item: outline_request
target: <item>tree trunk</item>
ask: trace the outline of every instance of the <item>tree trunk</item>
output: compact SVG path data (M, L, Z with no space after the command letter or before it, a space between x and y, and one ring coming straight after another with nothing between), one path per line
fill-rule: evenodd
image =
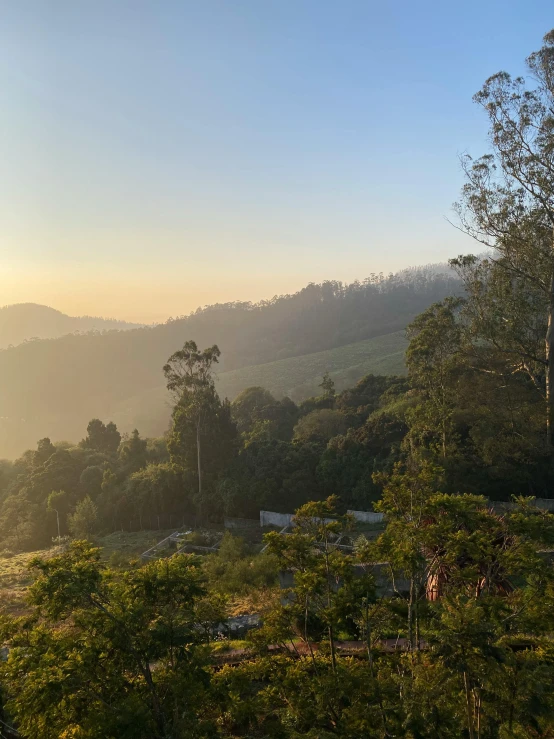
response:
M372 678L374 677L373 664L373 657L371 647L371 634L369 620L369 604L366 598L365 608L366 628L366 646L367 650L370 669L371 674Z
M469 687L469 683L467 673L464 671L463 675L464 679L464 684L466 703L466 707L468 726L469 735L470 739L474 739L473 714L471 704L471 695Z
M312 646L310 642L308 631L308 616L309 612L308 599L307 595L305 601L304 624L304 638L309 650L311 658L313 663L315 663L315 657L313 651Z
M441 391L442 395L441 400L441 414L442 448L442 458L446 459L447 438L446 415L446 404L445 400L446 394L443 386Z
M415 605L414 609L415 611L415 646L418 653L420 649L420 633L419 610L419 604L418 595L416 592Z
M549 298L548 325L545 343L546 373L546 419L547 447L550 453L554 451L553 447L554 401L554 271L551 276Z
M383 727L383 732L385 737L389 737L387 725L386 714L380 689L379 681L375 679L373 660L373 655L371 645L371 628L369 618L369 602L366 598L365 610L366 630L366 645L372 681L374 681L376 693L379 705Z
M199 419L197 423L196 431L197 453L198 486L198 516L201 523L202 519L202 476L201 453L201 436L200 432L201 424Z
M325 557L326 571L327 593L327 604L328 614L330 618L331 606L331 592L330 573L329 560L328 543L326 540L325 545ZM332 669L335 676L336 676L336 652L335 648L333 624L330 622L328 625L328 633L330 646Z
M410 579L410 585L408 607L408 638L409 648L410 652L413 651L414 642L413 635L413 614L414 592L414 580L413 575Z

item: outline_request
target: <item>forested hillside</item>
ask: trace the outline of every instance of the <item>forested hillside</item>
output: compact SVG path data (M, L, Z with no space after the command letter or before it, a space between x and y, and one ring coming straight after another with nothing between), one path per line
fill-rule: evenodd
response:
M114 331L102 334L69 335L53 340L30 342L0 352L0 456L13 457L45 435L58 439L75 439L92 416L109 418L123 407L129 408L129 400L158 389L162 382L161 368L169 353L192 336L203 346L217 343L222 351L221 374L241 368L340 347L403 329L419 313L433 302L460 290L460 283L451 271L429 268L408 270L388 277L375 276L363 282L346 285L336 282L309 285L298 293L255 304L239 303L211 306L158 326L122 332ZM168 417L164 406L145 416L139 405L132 412L150 432ZM351 366L347 356L342 368Z
M405 373L405 351L407 344L404 330L328 350L246 367L217 374L215 380L219 395L232 399L249 387L261 385L277 397L286 396L298 402L318 394L322 376L328 372L338 390L346 389L369 373L383 375L401 375ZM109 416L121 429L138 428L149 436L162 435L167 429L170 421L171 407L165 383L114 404Z
M125 321L87 316L73 317L49 307L32 303L22 303L0 307L0 348L18 345L25 341L56 338L70 333L79 332L84 333L92 331L123 330L135 328L142 324L129 323Z

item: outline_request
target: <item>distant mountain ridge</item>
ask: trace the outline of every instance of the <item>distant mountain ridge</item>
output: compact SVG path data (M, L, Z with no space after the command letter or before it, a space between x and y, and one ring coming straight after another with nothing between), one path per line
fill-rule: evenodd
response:
M126 330L140 327L145 324L137 324L115 319L86 316L75 317L67 315L58 310L44 305L33 303L20 303L0 307L0 348L15 346L29 340L40 339L55 339L70 333L81 332L115 330Z

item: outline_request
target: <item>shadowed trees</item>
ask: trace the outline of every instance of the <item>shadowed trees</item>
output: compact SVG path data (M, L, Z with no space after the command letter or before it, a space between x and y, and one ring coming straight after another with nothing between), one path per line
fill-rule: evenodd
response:
M554 55L554 30L544 37L544 45L526 60L534 87L521 77L513 78L504 71L490 77L474 100L484 108L489 118L492 152L476 160L468 156L463 159L466 181L458 208L462 229L478 241L492 248L494 255L483 264L473 258L460 258L454 262L469 289L473 307L472 320L483 339L504 357L514 371L525 372L545 397L545 427L548 452L553 455L554 395Z
M167 386L176 400L173 416L173 423L168 445L172 461L177 463L185 472L187 476L196 478L196 506L198 515L201 521L206 511L206 482L209 491L213 492L214 483L220 473L230 461L233 452L236 435L236 427L231 417L231 409L228 401L221 401L215 389L212 367L219 361L220 351L216 345L200 351L194 341L187 341L182 349L171 355L163 369L167 382Z

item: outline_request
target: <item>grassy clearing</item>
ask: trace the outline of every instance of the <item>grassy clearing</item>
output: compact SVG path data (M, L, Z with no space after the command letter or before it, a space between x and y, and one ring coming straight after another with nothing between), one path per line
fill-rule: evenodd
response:
M130 560L139 556L144 552L171 534L175 532L175 528L165 530L148 530L137 532L117 532L101 537L97 539L98 546L102 547L102 559L116 566L126 563L124 560Z
M15 615L25 612L25 599L28 589L32 582L33 576L29 569L29 563L34 557L49 558L61 552L61 547L51 547L46 549L0 557L0 613L8 613ZM130 561L137 558L144 551L174 531L172 529L167 531L146 531L133 533L123 532L117 532L97 539L97 544L102 548L102 559L115 567L128 565Z
M60 546L4 557L0 557L0 613L20 614L26 611L25 600L28 589L34 577L29 570L29 563L34 557L48 558L61 552ZM96 539L96 543L101 549L101 559L113 568L125 568L137 561L142 553L172 533L175 529L158 531L126 532L116 532ZM229 595L227 611L229 617L262 612L276 596L276 591L271 588L262 588L243 594Z
M231 650L246 649L252 646L247 640L233 639L224 639L222 640L214 641L210 643L210 649L213 654L221 654Z
M53 556L61 550L57 546L48 549L18 554L7 557L0 557L0 613L17 615L25 611L25 598L29 587L32 582L32 574L29 570L29 563L35 557L48 557Z
M221 373L218 379L218 391L223 395L233 398L244 389L251 386L260 385L277 395L288 395L296 400L301 400L319 392L318 386L324 373L329 372L339 390L352 385L368 373L391 375L405 373L404 354L407 344L404 332L401 331L329 350Z

